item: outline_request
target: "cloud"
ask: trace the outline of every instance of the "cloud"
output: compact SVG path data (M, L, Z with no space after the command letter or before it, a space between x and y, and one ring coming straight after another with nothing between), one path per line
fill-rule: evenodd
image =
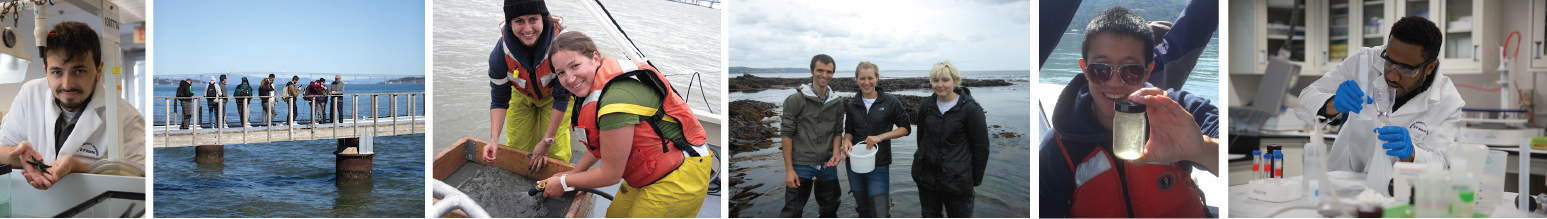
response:
M829 54L838 61L839 70L851 70L858 61L870 61L889 69L910 70L928 69L933 63L948 59L967 70L1024 70L1030 68L1030 48L1029 1L999 0L966 0L962 1L763 1L738 2L728 9L732 22L729 27L730 65L752 67L805 67L811 56L818 54Z

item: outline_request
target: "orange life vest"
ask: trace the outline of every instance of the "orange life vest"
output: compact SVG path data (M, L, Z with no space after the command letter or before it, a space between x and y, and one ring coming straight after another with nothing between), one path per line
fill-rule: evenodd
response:
M630 152L623 177L631 187L640 188L652 184L675 170L682 165L685 156L700 156L691 147L706 144L707 135L704 129L685 100L672 97L679 97L664 76L647 64L609 58L603 58L594 78L591 82L593 91L582 101L573 101L579 111L573 114L573 133L583 133L583 138L579 141L584 144L592 155L601 158L600 135L598 120L600 116L612 113L625 113L649 117L634 126L634 137L631 143ZM661 97L662 106L643 106L613 103L603 106L599 102L605 91L615 82L625 80L637 80L645 84ZM661 122L681 124L683 139L664 139L656 127Z
M1076 184L1069 213L1071 217L1116 218L1130 217L1158 218L1200 218L1206 216L1205 207L1187 172L1178 165L1139 165L1118 160L1102 147L1097 147L1079 160L1072 159L1061 138L1054 134L1055 138L1066 161L1075 172Z
M549 91L553 88L547 85L557 77L552 72L551 63L545 55L540 60L537 69L527 69L514 59L511 51L508 45L519 45L519 43L513 44L504 43L507 38L503 37L505 31L503 24L501 27L501 41L505 46L501 47L508 68L507 75L504 79L495 79L497 84L507 81L515 85L515 90L526 96L534 99L538 99L553 95ZM557 30L544 33L557 32Z

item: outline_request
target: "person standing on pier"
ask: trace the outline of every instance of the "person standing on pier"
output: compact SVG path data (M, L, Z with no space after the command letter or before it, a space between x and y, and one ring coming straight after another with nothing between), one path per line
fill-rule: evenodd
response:
M559 17L551 15L544 1L538 0L506 0L503 5L505 23L499 29L500 39L495 45L488 58L491 93L490 116L490 137L482 149L483 159L489 162L495 161L499 139L502 133L508 137L505 146L547 156L567 163L572 158L570 131L558 127L569 122L568 106L572 95L559 84L548 56L553 39L564 30ZM528 168L541 169L546 165L547 159L529 159Z
M311 124L318 124L322 122L320 117L325 114L322 109L326 102L324 95L326 94L326 88L323 83L324 79L320 78L317 80L311 81L307 87L306 85L305 98L303 99L310 101L310 107L309 116L311 119Z
M333 106L329 112L329 120L332 122L340 122L342 115L344 100L342 95L344 90L345 84L341 79L341 75L335 74L335 79L329 89L329 93L331 96L332 101L330 101Z
M274 74L269 74L268 77L261 80L259 88L259 93L261 104L263 108L263 124L268 125L272 122L273 116L275 114L272 108L273 107L272 96L274 96L275 90L274 84L275 76Z
M240 127L249 127L250 125L248 115L248 104L252 94L252 88L247 78L242 76L241 82L236 88L235 96L236 96L237 107L240 117Z
M182 122L180 128L183 129L190 129L190 127L199 127L191 125L194 123L192 114L197 110L193 105L193 99L188 97L193 97L194 94L191 79L180 80L177 90L176 97L185 98L187 99L177 99L177 103L181 106Z
M820 54L812 58L810 64L812 83L800 86L786 98L782 106L783 111L780 115L781 123L781 145L785 175L785 204L778 217L787 218L802 217L808 199L814 191L819 209L819 217L836 217L836 213L841 203L840 199L842 194L836 167L844 159L841 150L846 97L838 96L828 85L834 74L835 62L831 56Z
M53 26L47 37L48 45L42 49L46 78L30 80L22 86L4 119L0 119L0 154L8 154L3 162L18 168L29 184L36 189L47 190L69 174L87 172L90 165L109 158L121 158L125 162L143 167L145 156L145 120L128 101L120 97L106 95L102 73L102 48L98 34L83 22L65 21ZM45 172L28 161L40 160L49 166ZM107 104L116 104L117 115L107 115ZM108 119L119 121L119 127L105 127ZM106 139L106 132L118 132L118 139ZM116 143L117 147L106 147L109 141Z
M297 98L301 93L299 86L299 76L293 76L291 81L286 84L284 89L284 100L288 103L290 110L289 109L288 125L292 126L297 125L298 115L297 106L298 105Z
M221 128L225 127L225 115L221 112L224 106L223 103L227 101L225 97L227 96L225 89L226 81L226 76L221 74L218 78L212 77L210 83L207 84L205 96L209 98L207 99L208 107L208 115L212 117L213 128Z

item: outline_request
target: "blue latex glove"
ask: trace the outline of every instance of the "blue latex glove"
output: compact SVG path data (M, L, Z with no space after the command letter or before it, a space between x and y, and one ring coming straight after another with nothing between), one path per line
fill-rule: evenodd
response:
M1362 104L1373 103L1373 99L1368 97L1354 80L1347 80L1339 85L1333 100L1335 110L1341 114L1362 111Z
M1399 126L1386 126L1374 129L1375 132L1378 133L1378 139L1388 142L1382 145L1382 148L1387 149L1386 155L1395 156L1404 159L1410 158L1413 154L1413 146L1407 129Z

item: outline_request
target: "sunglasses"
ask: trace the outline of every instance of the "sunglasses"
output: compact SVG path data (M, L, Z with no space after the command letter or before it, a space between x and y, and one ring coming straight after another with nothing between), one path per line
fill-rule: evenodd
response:
M1119 80L1128 85L1141 85L1146 82L1142 78L1149 72L1143 65L1135 64L1114 65L1105 63L1091 63L1086 65L1085 70L1088 72L1087 76L1094 82L1098 84L1103 84L1110 80L1116 71L1119 76Z
M1410 65L1397 62L1393 60L1387 55L1387 51L1383 50L1380 57L1386 61L1384 65L1387 71L1397 71L1401 76L1408 77L1416 77L1422 67L1427 65L1435 61L1433 58L1417 65Z

